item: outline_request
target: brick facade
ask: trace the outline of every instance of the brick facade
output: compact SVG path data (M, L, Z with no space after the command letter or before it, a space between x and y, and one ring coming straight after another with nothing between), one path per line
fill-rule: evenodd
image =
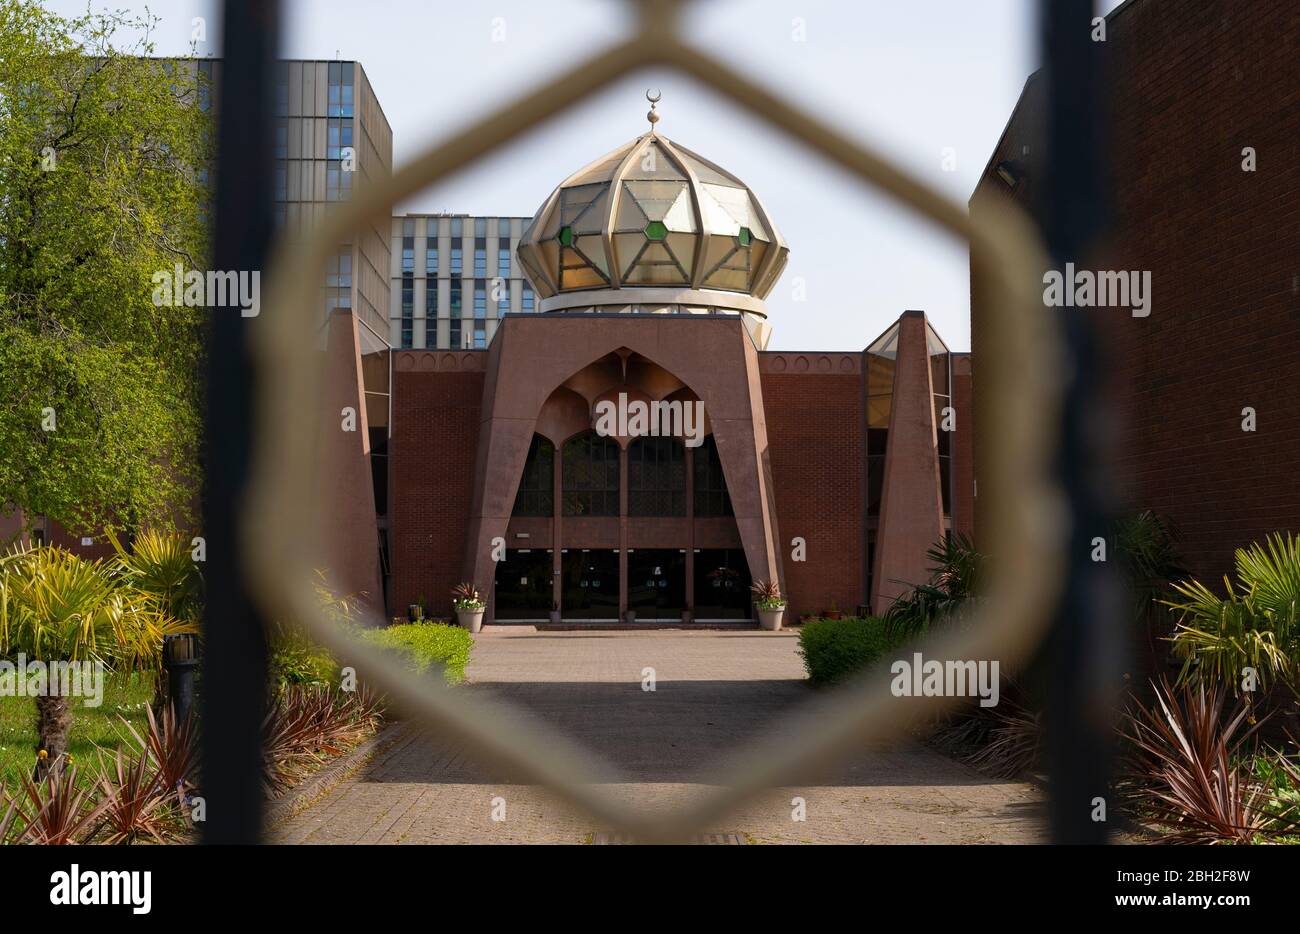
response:
M1119 497L1126 510L1151 509L1170 518L1181 533L1180 548L1192 573L1213 586L1232 566L1232 551L1275 530L1300 530L1300 435L1295 424L1300 411L1300 125L1300 7L1288 0L1133 0L1109 16L1106 42L1113 214L1110 247L1094 267L1152 272L1151 315L1136 319L1123 309L1100 309L1094 314L1112 366ZM999 161L1022 160L1027 175L1013 196L1024 202L1033 196L1043 84L1037 76L1030 81L980 186L1008 189L995 173ZM978 373L981 309L972 307L972 341ZM1244 407L1256 410L1257 431L1242 431ZM1242 171L1244 147L1254 148L1257 171Z

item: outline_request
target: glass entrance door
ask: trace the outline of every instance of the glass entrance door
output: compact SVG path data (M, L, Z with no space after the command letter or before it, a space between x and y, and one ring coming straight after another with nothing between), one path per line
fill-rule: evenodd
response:
M498 620L546 621L553 602L552 591L552 555L544 550L507 550L505 559L496 564L495 579L495 615Z
M686 604L685 570L686 556L683 551L664 549L635 549L628 552L628 608L636 611L637 621L679 621Z
M745 620L751 617L750 573L743 551L736 549L705 549L695 553L694 602L694 617L698 620Z
M563 620L619 620L619 569L618 555L615 551L602 549L584 550L570 549L561 555L562 581L561 611Z

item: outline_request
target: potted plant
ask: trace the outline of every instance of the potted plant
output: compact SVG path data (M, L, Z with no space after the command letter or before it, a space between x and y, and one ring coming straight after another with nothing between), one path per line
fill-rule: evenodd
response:
M755 602L761 627L765 630L774 631L781 629L782 618L787 602L781 594L778 582L774 580L769 581L759 580L752 585L751 590L755 597Z
M683 609L681 613L681 620L682 624L691 624L693 617L693 612L689 609Z
M415 603L408 605L408 621L414 623L422 621L424 617L425 603L425 599L422 594Z
M452 590L453 606L457 615L458 623L472 633L480 632L486 604L479 594L473 583L464 582L455 586Z
M830 607L825 614L825 618L831 620L838 620L842 618L842 612L838 609L837 601L832 600Z
M553 606L549 614L550 623L557 624L561 622L561 614L560 607L558 602L553 602Z
M625 622L629 624L634 624L636 621L636 610L632 608L628 608L625 612Z

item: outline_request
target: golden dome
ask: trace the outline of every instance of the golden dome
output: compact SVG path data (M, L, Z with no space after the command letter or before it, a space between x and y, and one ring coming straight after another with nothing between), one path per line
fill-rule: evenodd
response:
M567 292L639 288L704 290L746 294L761 300L770 292L787 261L788 248L755 195L736 177L706 159L654 132L650 131L579 170L557 187L541 206L519 242L518 257L536 292L544 298Z

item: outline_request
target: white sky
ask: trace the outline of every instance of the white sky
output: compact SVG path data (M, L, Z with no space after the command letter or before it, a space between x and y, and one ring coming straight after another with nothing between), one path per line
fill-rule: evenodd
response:
M563 177L644 131L647 87L662 89L660 132L727 168L755 190L791 247L790 263L767 302L774 335L770 349L860 350L906 308L923 308L953 350L969 350L969 283L966 245L893 204L693 81L663 70L646 70L607 88L576 109L398 208L486 215L531 215ZM1036 61L1034 3L1023 0L707 0L688 16L684 35L756 81L881 152L955 200L965 204ZM285 57L354 59L362 62L394 132L394 160L397 165L627 33L625 6L610 0L438 0L286 0ZM148 5L161 19L156 54L181 54L188 48L193 16L207 16L208 40L199 50L220 55L216 5L204 0L169 0ZM47 0L48 6L67 16L85 11L86 0ZM144 10L145 2L92 0L94 6ZM943 171L946 147L955 151L955 171ZM504 23L504 41L494 41L495 19ZM806 298L795 300L796 279L803 279ZM1104 14L1120 0L1098 0ZM796 41L796 18L803 23L803 41Z

